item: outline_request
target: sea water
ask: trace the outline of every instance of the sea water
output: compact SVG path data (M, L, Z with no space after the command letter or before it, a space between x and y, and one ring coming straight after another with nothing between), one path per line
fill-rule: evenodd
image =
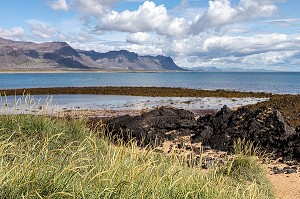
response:
M90 72L71 72L67 73L4 73L0 74L0 89L21 88L59 87L73 87L96 86L136 86L173 87L190 88L197 89L214 90L218 89L242 91L261 92L267 92L285 94L300 94L300 73L290 72L219 72L170 72L148 73L112 73Z

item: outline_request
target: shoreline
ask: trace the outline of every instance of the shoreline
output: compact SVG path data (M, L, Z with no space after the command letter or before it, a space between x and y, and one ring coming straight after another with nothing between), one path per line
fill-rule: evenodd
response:
M48 74L67 73L166 73L188 72L202 72L200 71L187 71L189 70L183 71L179 71L173 70L175 71L170 71L168 70L164 71L138 70L131 71L127 70L86 70L0 70L0 74L28 74L32 73L41 74Z
M20 74L35 73L39 74L48 73L175 73L179 72L190 73L300 73L300 71L207 71L187 70L188 69L180 70L102 70L98 69L92 70L94 69L88 70L83 70L85 69L79 70L74 70L70 69L70 70L59 69L55 70L49 70L51 69L47 70L0 70L0 74Z
M256 104L252 105L248 105L244 107L256 110L263 107L267 107L276 109L280 111L285 119L291 126L295 127L300 126L300 94L295 95L291 94L274 94L270 93L248 92L233 91L221 90L203 90L183 88L159 87L124 87L109 86L105 87L64 87L42 88L34 88L12 89L0 89L0 96L28 95L43 95L66 94L76 95L77 94L108 95L119 95L138 96L161 97L211 97L234 98L243 98L247 97L262 98L269 98L269 100L264 102L260 102Z

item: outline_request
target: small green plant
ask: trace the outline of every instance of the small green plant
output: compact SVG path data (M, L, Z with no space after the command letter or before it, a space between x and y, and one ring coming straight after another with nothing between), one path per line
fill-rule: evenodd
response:
M234 144L234 153L235 155L250 156L256 156L260 155L259 147L254 145L254 143L250 141L248 141L244 139L237 139L236 141L235 139L233 146Z
M233 149L234 149L233 159L227 163L225 167L219 169L219 172L224 173L227 175L243 184L250 182L253 182L252 186L261 187L265 190L269 190L271 192L272 188L266 179L266 174L263 169L259 163L258 156L261 154L259 148L255 146L253 142L239 139L234 141L234 145ZM270 192L270 196L274 197Z

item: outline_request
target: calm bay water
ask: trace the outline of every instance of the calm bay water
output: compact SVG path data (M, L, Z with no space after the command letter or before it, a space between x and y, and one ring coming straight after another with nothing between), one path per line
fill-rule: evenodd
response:
M52 87L70 87L74 86L78 87L89 86L144 86L167 87L176 87L211 90L219 89L245 91L264 92L281 93L300 94L300 73L270 73L266 72L236 73L230 72L232 73L186 72L147 73L101 73L79 72L77 73L35 73L13 74L0 74L0 89L21 88Z

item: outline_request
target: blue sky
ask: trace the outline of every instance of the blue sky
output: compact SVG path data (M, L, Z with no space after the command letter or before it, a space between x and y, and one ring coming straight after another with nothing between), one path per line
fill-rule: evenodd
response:
M154 0L150 1L138 0L32 0L28 1L20 0L2 0L0 4L0 37L16 40L41 42L52 41L65 41L75 48L103 52L124 49L142 54L171 56L179 66L192 67L202 66L227 68L238 67L250 69L271 69L287 71L300 71L300 1L296 0L182 0Z

